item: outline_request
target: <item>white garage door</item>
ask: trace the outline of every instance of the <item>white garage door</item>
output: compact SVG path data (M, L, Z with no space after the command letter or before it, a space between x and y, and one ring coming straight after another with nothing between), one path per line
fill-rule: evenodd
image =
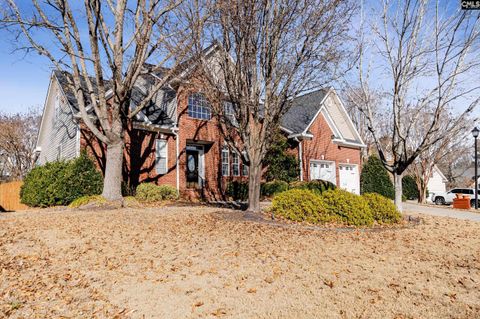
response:
M313 180L317 180L319 179L329 181L335 184L336 184L335 162L325 161L311 161L310 164L310 179Z
M339 170L340 188L341 188L353 193L358 194L360 193L359 188L359 178L358 167L357 165L339 164Z

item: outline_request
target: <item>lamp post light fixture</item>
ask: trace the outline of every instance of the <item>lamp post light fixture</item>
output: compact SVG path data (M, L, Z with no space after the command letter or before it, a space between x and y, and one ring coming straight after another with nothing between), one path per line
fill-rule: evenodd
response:
M475 145L474 150L475 148L475 153L474 157L475 161L475 170L474 168L475 176L474 175L475 183L475 209L478 209L478 162L477 143L477 139L479 135L480 131L477 127L473 127L475 128L471 131L473 136L475 140L474 145Z

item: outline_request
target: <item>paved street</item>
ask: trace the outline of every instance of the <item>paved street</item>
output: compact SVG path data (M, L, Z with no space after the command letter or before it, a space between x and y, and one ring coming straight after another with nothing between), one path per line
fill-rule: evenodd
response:
M456 218L459 219L475 221L480 222L480 208L478 213L467 211L448 208L447 206L441 207L443 206L434 206L436 207L419 205L415 203L409 202L404 203L404 208L405 212L413 212L431 215L435 216Z

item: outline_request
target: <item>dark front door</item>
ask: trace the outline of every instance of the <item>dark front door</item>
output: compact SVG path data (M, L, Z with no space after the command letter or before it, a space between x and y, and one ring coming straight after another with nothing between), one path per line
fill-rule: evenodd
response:
M188 150L186 151L187 159L186 177L187 183L187 188L198 188L199 184L199 152L195 150Z

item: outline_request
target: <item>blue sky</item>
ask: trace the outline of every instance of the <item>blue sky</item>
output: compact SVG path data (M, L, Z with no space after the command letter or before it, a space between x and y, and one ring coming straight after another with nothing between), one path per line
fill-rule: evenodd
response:
M4 30L0 30L0 112L14 113L27 111L29 107L43 107L49 82L49 77L53 68L49 60L35 53L31 53L25 56L22 52L12 53L17 43L11 43L11 34ZM371 14L370 10L376 1L366 0L366 8L365 12L367 17ZM29 6L24 2L20 1L21 6Z
M50 65L45 58L33 53L25 57L21 54L10 54L14 47L10 42L6 41L7 34L0 29L0 112L14 113L26 111L30 106L43 106L46 95L51 70Z

